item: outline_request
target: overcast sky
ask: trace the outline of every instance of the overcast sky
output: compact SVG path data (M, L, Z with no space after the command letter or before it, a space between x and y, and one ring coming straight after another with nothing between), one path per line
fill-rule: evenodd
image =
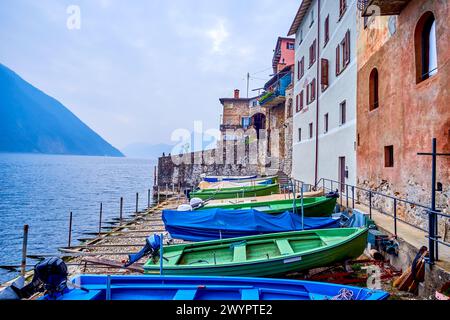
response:
M255 79L251 81L250 88L258 88L269 78L272 56L277 37L286 35L300 2L295 0L85 0L0 0L0 61L32 84L60 101L86 123L116 147L122 148L135 143L170 143L171 132L178 128L193 129L193 121L203 121L205 129L218 127L221 113L220 97L231 97L234 88L240 88L242 95L246 95L246 73L250 72ZM75 16L67 8L73 4L80 8L80 29L68 29L67 20ZM70 20L72 28L78 26Z

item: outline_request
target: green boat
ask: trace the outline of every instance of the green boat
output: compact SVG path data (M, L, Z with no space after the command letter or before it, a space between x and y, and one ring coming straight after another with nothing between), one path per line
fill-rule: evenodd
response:
M294 199L290 199L286 200L277 200L262 202L245 203L235 204L211 205L207 205L196 210L214 209L218 208L222 209L235 210L252 209L271 214L276 214L288 211L293 212ZM326 217L331 215L334 211L338 198L322 196L323 197L304 198L303 202L304 210L304 217ZM301 214L301 199L296 199L295 204L297 213Z
M282 275L292 272L297 272L330 265L359 257L366 247L368 228L342 228L340 229L329 229L289 232L201 242L196 243L168 246L163 247L163 274L168 275L234 276L264 276L268 277ZM160 256L154 256L145 263L144 268L146 274L160 273Z
M261 185L257 185L241 187L232 188L214 189L208 189L195 191L190 193L190 198L199 198L203 200L212 199L222 199L237 198L259 196L264 196L281 192L280 191L279 184L275 183L276 184Z

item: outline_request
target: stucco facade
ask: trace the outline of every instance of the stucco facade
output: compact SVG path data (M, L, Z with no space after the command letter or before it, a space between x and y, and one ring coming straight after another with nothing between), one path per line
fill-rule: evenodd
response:
M450 45L449 2L434 0L413 0L396 16L385 16L375 17L372 24L365 28L362 17L358 22L360 33L358 40L360 47L358 53L358 110L357 131L359 143L357 149L358 172L357 177L358 185L378 190L408 199L426 205L430 205L431 175L431 157L417 155L418 152L430 152L432 138L437 138L439 152L450 152L450 98L449 94L450 58ZM417 80L416 64L417 46L415 39L415 32L421 17L429 11L434 15L436 25L437 73L422 81ZM450 187L450 157L439 157L437 164L437 181L443 185L443 191L437 192L437 206L444 210L449 207ZM428 218L423 211L411 206L400 206L398 213L400 217L414 224L426 227ZM376 109L370 106L371 74L376 68L378 76L378 96ZM393 146L393 166L387 166L385 152L386 146ZM391 207L392 203L380 201L376 204L382 208Z
M303 1L289 33L296 32L296 48L295 52L296 68L294 79L293 153L292 176L296 179L312 184L321 178L326 178L344 182L350 184L356 184L356 91L357 77L356 44L357 33L356 26L356 0L348 0L344 11L340 10L339 1ZM315 47L315 61L311 66L309 62L311 46ZM312 102L307 100L312 93L313 89L315 98ZM339 71L336 66L336 60L340 63ZM315 80L315 87L311 90L311 84ZM342 61L344 56L347 57L345 65ZM322 77L326 73L326 82ZM326 58L326 62L321 61Z

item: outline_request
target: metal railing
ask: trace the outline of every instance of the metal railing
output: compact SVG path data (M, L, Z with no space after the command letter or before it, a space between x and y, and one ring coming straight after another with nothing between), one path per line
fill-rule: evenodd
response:
M438 230L438 217L448 219L450 216L439 211L434 211L428 206L377 191L344 183L334 180L325 178L321 178L316 185L307 184L299 180L291 179L298 185L308 186L306 191L316 190L321 187L325 192L338 190L340 194L340 205L347 208L355 208L355 204L366 205L369 209L369 216L372 220L372 211L376 210L382 214L393 218L394 236L398 238L398 230L397 225L399 221L414 228L426 233L429 240L429 254L428 263L432 264L439 259L439 245L445 245L449 248L450 244L440 238ZM409 206L413 209L422 209L428 218L428 228L426 229L405 220L398 216L398 208ZM386 206L377 206L375 202L376 198L387 200L392 202L392 206L390 210L386 210ZM365 197L361 197L361 193L365 193Z

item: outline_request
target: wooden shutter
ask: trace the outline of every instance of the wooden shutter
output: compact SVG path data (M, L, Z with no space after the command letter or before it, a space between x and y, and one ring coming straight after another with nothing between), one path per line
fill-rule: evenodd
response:
M301 60L301 77L303 77L304 73L304 55Z
M300 59L297 64L297 80L300 80L301 78L301 71L300 67L301 67L300 63Z
M306 104L309 104L310 102L310 84L308 84L306 88Z
M336 49L336 76L340 74L340 46L339 43Z
M315 101L316 95L316 79L313 79L312 83L311 84L311 102L314 101Z
M321 61L321 82L322 88L327 87L328 87L329 83L329 75L328 66L329 64L327 59L322 58Z
M328 43L329 39L329 14L325 20L325 25L324 29L325 33L324 40L324 46Z
M300 110L304 109L303 108L304 102L303 103L304 97L304 91L302 90L300 94Z
M346 64L344 65L348 65L350 61L350 31L349 29L346 33L345 38L345 57L346 58L344 63Z

